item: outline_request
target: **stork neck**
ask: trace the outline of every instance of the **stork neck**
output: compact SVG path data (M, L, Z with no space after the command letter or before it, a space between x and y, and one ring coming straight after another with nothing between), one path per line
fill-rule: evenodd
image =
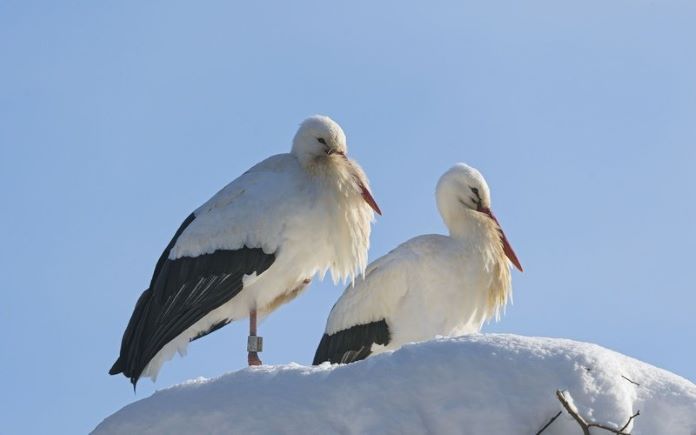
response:
M511 296L511 286L510 271L501 240L501 233L498 224L488 216L482 213L472 210L467 212L468 216L464 216L448 225L451 237L461 243L464 249L473 250L483 263L484 269L490 279L487 289L487 318L497 318Z
M322 209L331 216L332 225L325 237L332 242L328 245L333 247L334 255L327 265L330 270L334 282L348 278L352 280L356 274L363 272L367 264L367 250L369 246L370 224L372 217L372 212L356 188L355 170L346 159L327 158L323 160L317 159L308 172L314 177L314 181L318 191L318 199Z
M465 212L466 216L459 216L459 219L451 219L447 224L451 237L455 239L466 241L467 243L482 244L486 246L497 241L498 237L498 232L497 227L493 221L488 217L478 212L472 210Z

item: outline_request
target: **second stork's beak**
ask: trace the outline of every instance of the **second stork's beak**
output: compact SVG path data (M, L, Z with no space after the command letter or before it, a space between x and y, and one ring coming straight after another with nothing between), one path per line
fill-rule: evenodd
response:
M481 207L478 211L487 215L496 222L498 226L501 240L503 247L504 252L507 257L511 262L522 273L523 269L515 253L507 239L504 232L497 219L490 209Z

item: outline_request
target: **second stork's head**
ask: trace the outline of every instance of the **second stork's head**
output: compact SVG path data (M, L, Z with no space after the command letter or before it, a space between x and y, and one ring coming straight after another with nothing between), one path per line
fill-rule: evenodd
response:
M491 209L490 190L485 180L479 171L463 163L457 163L442 176L437 185L436 194L438 209L452 236L468 236L476 228L490 229L493 239L501 244L504 254L514 266L522 272L522 267L506 236Z

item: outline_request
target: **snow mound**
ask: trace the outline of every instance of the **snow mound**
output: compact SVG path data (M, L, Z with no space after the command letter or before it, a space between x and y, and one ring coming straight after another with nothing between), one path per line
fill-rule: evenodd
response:
M555 392L560 389L586 421L621 428L638 410L641 414L634 418L626 429L634 435L647 434L696 435L696 385L676 375L596 345L560 339L522 337L513 335L485 334L438 340L408 345L394 352L380 354L355 364L311 367L294 364L244 369L215 379L199 379L157 392L150 397L127 406L106 419L94 430L93 434L171 434L175 433L348 434L535 434L563 408ZM582 434L581 426L564 410L544 431L543 435ZM609 433L598 428L591 433Z

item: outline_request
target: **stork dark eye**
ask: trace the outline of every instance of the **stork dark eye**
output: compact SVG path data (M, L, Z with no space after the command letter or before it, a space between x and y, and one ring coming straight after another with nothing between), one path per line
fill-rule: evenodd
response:
M481 207L482 203L478 188L472 187L470 187L470 189L475 196L475 198L473 197L469 198L471 199L473 203L477 205L477 207Z
M318 138L317 141L322 144L325 145L326 145L326 142L324 138Z

